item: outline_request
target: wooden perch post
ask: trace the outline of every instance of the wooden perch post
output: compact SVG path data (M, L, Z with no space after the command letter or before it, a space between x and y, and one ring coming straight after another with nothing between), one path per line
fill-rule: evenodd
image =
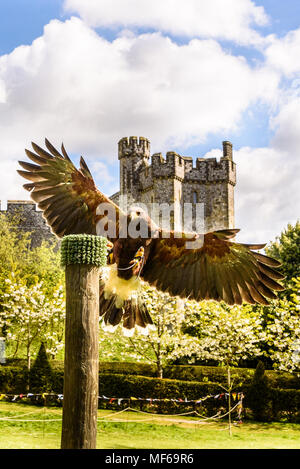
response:
M70 235L63 238L61 250L62 263L65 267L66 287L65 357L64 366L64 389L61 449L96 449L97 424L99 365L98 345L99 341L99 267L106 264L106 239L91 235Z

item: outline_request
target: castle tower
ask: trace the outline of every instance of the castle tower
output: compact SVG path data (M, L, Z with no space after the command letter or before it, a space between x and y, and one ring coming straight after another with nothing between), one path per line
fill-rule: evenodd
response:
M112 198L118 204L120 195L127 195L129 205L134 202L142 203L150 208L153 203L174 205L171 214L171 229L181 229L186 212L192 210L194 221L196 213L200 206L200 216L202 216L201 230L206 232L218 229L234 228L234 187L236 183L236 166L232 158L232 144L228 141L223 141L223 154L218 162L216 158L196 158L196 166L194 166L192 157L182 156L174 152L167 152L166 159L159 153L153 154L149 165L150 151L150 141L144 138L131 137L121 139L119 143L120 177L120 193L115 194ZM188 229L197 229L196 223Z
M207 169L207 176L205 202L205 227L206 231L210 231L218 229L230 228L234 228L234 189L236 182L236 165L233 161L232 156L232 144L228 141L223 141L223 156L221 157L219 162L214 158L206 159Z
M132 136L128 138L126 137L121 139L118 144L118 157L120 161L120 195L122 196L126 195L129 203L130 204L140 200L139 193L140 188L139 173L145 168L149 167L150 149L150 144L149 140L143 137L138 137Z

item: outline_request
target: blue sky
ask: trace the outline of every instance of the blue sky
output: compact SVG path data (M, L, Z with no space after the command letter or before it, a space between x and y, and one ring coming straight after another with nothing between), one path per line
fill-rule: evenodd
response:
M1 13L0 18L0 54L8 53L21 44L31 44L32 41L43 33L43 27L51 20L55 18L62 20L70 17L71 13L63 10L64 0L0 0ZM297 0L258 0L254 3L259 6L263 6L270 18L270 23L256 29L263 30L265 34L271 33L281 37L290 31L299 28L300 24L300 2ZM116 32L108 28L98 28L99 33L110 39L115 38ZM244 52L251 57L251 51L246 50ZM183 41L182 37L175 37L176 40ZM145 27L137 29L145 31ZM76 11L71 14L76 15Z
M71 13L65 12L63 8L64 0L0 0L1 11L0 22L0 54L8 53L21 44L30 44L37 37L43 34L43 28L50 20L55 18L63 20L70 17ZM284 35L291 30L299 28L300 22L300 2L297 0L257 0L255 4L264 7L271 20L269 25L259 28L260 30L264 30L265 34L273 33L280 37ZM111 29L99 28L98 32L111 39L115 37L115 31L111 31ZM247 55L251 56L251 51L244 51ZM175 37L177 41L182 41L182 38Z
M108 195L118 189L117 140L127 135L141 135L150 138L153 152L172 150L190 156L219 155L223 139L233 142L238 170L238 184L236 190L236 221L247 237L261 242L271 240L290 222L294 223L299 215L299 184L300 104L299 100L300 68L300 2L296 0L203 0L202 5L196 0L154 0L150 3L145 0L39 0L0 0L0 137L2 142L0 194L2 199L26 198L15 173L17 159L34 138L41 144L45 135L57 144L63 141L76 161L82 152L94 173L99 187Z

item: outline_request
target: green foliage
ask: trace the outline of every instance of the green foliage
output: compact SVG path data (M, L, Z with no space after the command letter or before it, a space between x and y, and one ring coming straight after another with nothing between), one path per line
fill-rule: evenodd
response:
M29 286L37 283L43 280L45 291L51 293L58 285L62 284L64 277L64 272L60 265L60 257L56 243L44 241L39 247L31 248L30 234L19 230L16 217L10 217L0 212L0 295L5 289L5 280L13 276Z
M225 367L219 366L180 365L167 365L164 369L164 374L165 378L187 381L212 382L226 386L227 382L227 371ZM100 362L99 367L100 373L112 373L131 375L141 375L151 377L156 377L156 366L146 363L114 362ZM300 378L295 374L281 371L267 370L265 373L272 388L300 389ZM231 368L231 376L234 383L234 387L243 390L245 386L249 386L252 382L255 370L248 368Z
M273 420L286 420L290 422L296 422L300 423L300 389L272 389L272 400Z
M42 342L37 356L32 367L30 371L30 380L29 378L30 388L31 392L38 392L38 393L47 391L51 391L52 389L53 374L51 366L48 360L45 344Z
M275 239L265 250L268 255L277 259L282 262L281 271L286 276L285 283L288 287L290 282L294 278L300 276L300 221L297 221L295 225L288 224L287 228L282 232L280 236Z
M29 372L26 367L10 366L0 366L0 393L14 393L18 394L26 392L29 376Z
M216 394L222 392L218 384L214 383L201 383L189 381L189 382L178 380L165 379L146 377L137 375L137 376L118 374L107 374L100 374L99 385L99 395L107 395L115 397L132 397L170 399L186 399L197 399L208 394Z
M190 336L190 350L185 351L184 347L181 347L181 357L185 356L188 363L194 363L201 360L213 360L222 365L231 366L237 366L241 360L245 360L254 356L256 357L262 354L259 345L263 332L260 315L248 304L229 306L222 302L210 301L203 301L199 303L192 301L186 301L185 320L183 329L186 334Z
M16 272L21 271L24 264L24 259L27 255L29 249L30 243L29 235L24 233L19 233L17 222L14 218L8 218L4 213L0 213L0 282L2 283L4 279L8 278L11 272Z
M113 361L115 362L99 361L99 370L100 374L107 373L113 374L114 373L120 374L135 375L139 375L151 377L156 377L156 365L147 363L125 362L121 362Z
M64 285L64 271L60 264L60 255L57 244L52 242L43 241L41 245L29 250L27 253L27 261L23 268L22 279L28 279L27 284L34 284L42 281L44 286L44 290L47 295L51 295L60 285Z
M61 244L61 264L64 266L71 264L88 264L98 266L102 266L106 265L107 251L107 238L92 235L82 234L70 235L64 237Z
M269 357L272 361L275 369L284 370L292 372L299 371L300 363L299 364L300 354L300 325L299 321L300 293L300 277L294 279L290 282L289 297L283 297L271 302L270 306L266 307L260 307L263 320L264 338L264 342L261 346L264 351L265 356Z
M181 332L181 325L184 317L179 298L171 297L166 293L162 293L144 282L140 292L142 300L146 306L153 321L154 325L147 330L140 328L136 328L132 337L126 337L120 324L113 333L104 326L100 333L100 360L113 360L114 358L127 360L141 361L152 364L156 367L156 375L162 377L164 368L170 359L177 357L178 350L184 347L186 351L190 351L191 342L186 342L185 337Z
M272 391L269 385L268 379L266 375L263 363L260 361L257 366L252 382L247 391L246 396L247 400L247 404L252 411L254 419L262 422L271 421L273 416L272 409Z

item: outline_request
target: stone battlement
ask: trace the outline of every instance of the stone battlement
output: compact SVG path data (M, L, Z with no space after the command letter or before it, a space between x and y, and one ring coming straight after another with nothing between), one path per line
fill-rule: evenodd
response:
M20 207L26 206L27 208L27 209L36 211L36 203L30 200L7 200L7 211L14 210ZM1 200L0 202L0 208L1 206Z
M182 181L195 181L204 182L225 181L234 184L236 183L235 164L232 160L232 151L231 154L231 158L229 158L223 153L219 161L215 158L197 158L195 165L192 157L182 156L175 152L167 152L165 159L161 153L152 154L150 168L143 168L141 171L141 179L149 185L149 177L154 178L174 178L178 178Z
M118 153L119 159L130 156L136 156L148 158L150 157L150 141L143 137L138 137L132 136L128 138L126 137L122 138L118 143Z

